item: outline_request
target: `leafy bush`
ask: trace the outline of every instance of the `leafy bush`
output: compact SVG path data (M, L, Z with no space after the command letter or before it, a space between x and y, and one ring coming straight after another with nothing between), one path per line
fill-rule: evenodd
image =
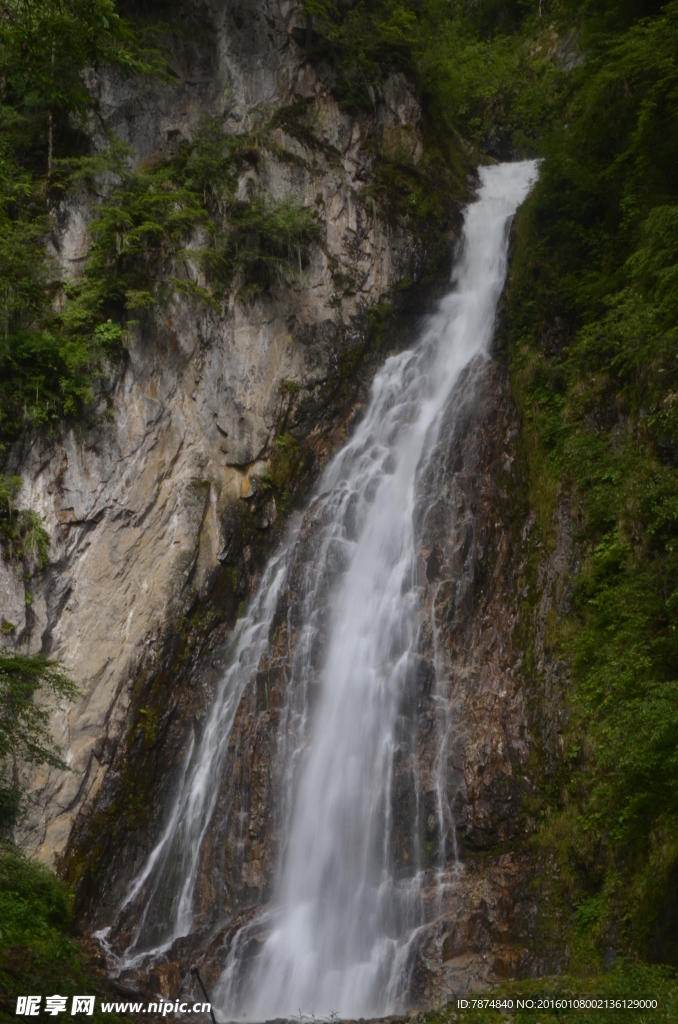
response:
M228 279L234 278L239 281L238 295L245 299L273 286L301 280L303 267L307 259L308 245L319 238L319 226L315 213L292 199L271 200L263 195L245 203L235 203L230 207L229 228L216 257Z
M17 766L29 764L36 765L45 764L55 768L68 769L53 738L50 729L50 711L35 700L37 695L48 694L60 700L72 701L80 692L58 663L49 660L43 655L24 656L16 654L5 648L0 648L0 807L2 811L0 826L8 826L14 822L19 807L20 793Z
M12 437L26 425L40 425L82 406L92 395L92 354L72 339L62 337L52 313L59 289L54 268L45 255L45 239L51 227L50 209L61 190L55 171L59 158L81 155L89 145L85 132L77 126L93 106L83 70L109 64L127 72L150 72L158 61L145 59L131 24L118 16L113 0L39 0L29 3L5 0L0 17L0 61L3 71L0 105L0 376L0 435Z
M72 896L67 887L42 865L30 861L12 844L4 840L0 841L0 947L35 943L65 931L71 920Z
M338 75L334 89L339 102L348 109L373 108L388 75L398 71L406 74L421 96L431 150L442 144L441 133L448 134L447 145L458 146L459 135L482 149L501 149L507 157L513 151L536 152L540 138L560 109L566 81L553 58L554 29L539 18L537 4L521 0L477 0L473 3L451 3L447 0L370 0L346 3L329 0L306 0L304 5L320 41L315 53L316 58L331 57Z
M374 106L379 88L385 77L394 70L410 72L414 69L411 41L416 25L416 16L411 4L397 0L373 0L345 5L325 0L305 0L304 6L308 14L315 19L324 45L319 57L329 50L337 65L338 79L335 89L342 105L349 109Z
M73 935L72 922L73 897L70 888L45 866L30 860L15 845L0 839L0 1022L16 1021L16 998L29 992L47 994L57 993L67 997L70 1009L72 995L97 994L93 1016L77 1015L79 1020L120 1022L119 1016L101 1013L100 999L118 999L118 994L92 963L86 950Z
M17 476L7 477L0 473L0 545L3 549L5 558L10 561L20 561L31 567L36 565L42 568L48 564L49 536L43 525L42 518L33 510L16 510L14 503L14 499L23 482L22 478Z

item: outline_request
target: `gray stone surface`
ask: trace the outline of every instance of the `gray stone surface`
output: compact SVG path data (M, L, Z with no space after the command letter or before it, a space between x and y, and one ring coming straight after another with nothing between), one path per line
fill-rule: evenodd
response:
M374 143L404 133L417 150L419 109L403 78L394 75L374 116L352 117L341 111L289 32L299 23L298 4L277 0L249 3L221 0L212 11L212 27L195 41L177 41L173 63L177 85L106 76L91 82L105 124L138 150L140 159L157 159L170 152L177 139L191 139L203 114L227 114L227 130L247 130L296 97L307 97L313 105L316 128L328 149L314 152L279 132L275 141L301 158L294 164L270 148L253 175L274 196L294 195L317 210L324 232L301 279L246 307L232 301L218 313L183 295L176 295L130 334L128 358L113 383L110 408L102 401L96 426L77 425L54 440L26 437L8 454L7 469L24 477L18 504L41 512L51 537L50 566L31 580L32 603L27 615L22 574L3 563L0 614L15 624L14 640L19 651L44 651L62 660L83 693L70 710L54 709L54 732L72 768L69 774L40 768L31 778L31 808L16 835L26 848L48 863L64 851L76 815L97 793L107 770L101 752L122 733L134 670L181 613L186 601L204 588L224 543L222 516L227 505L249 494L263 470L281 408L280 383L289 379L309 390L326 378L340 347L351 343L365 308L385 298L399 279L410 274L417 255L413 236L384 222L360 196L371 179ZM58 212L52 246L64 274L77 274L85 256L93 197L84 194L66 201ZM351 278L351 289L336 288L337 272Z

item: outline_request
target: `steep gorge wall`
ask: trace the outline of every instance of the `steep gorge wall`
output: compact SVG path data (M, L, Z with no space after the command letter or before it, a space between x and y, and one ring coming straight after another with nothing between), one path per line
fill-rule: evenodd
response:
M50 566L28 583L2 562L7 597L1 610L22 650L42 650L63 661L84 693L74 708L55 711L55 733L73 766L70 774L41 770L34 775L31 810L16 836L32 853L59 864L76 886L80 918L90 926L109 924L128 883L155 843L189 737L200 733L215 684L227 660L230 630L282 533L293 499L278 508L270 474L282 463L301 500L319 467L350 429L364 395L385 332L388 347L407 339L432 294L421 287L459 215L451 195L448 222L423 235L410 220L385 215L371 193L380 147L405 148L416 163L422 150L421 109L403 77L391 76L373 113L347 114L329 92L331 69L308 62L297 5L271 0L246 5L224 0L211 11L207 30L174 44L175 86L103 76L96 84L103 120L146 160L164 159L182 139L192 139L204 114L223 116L227 132L251 131L300 98L307 101L316 138L305 142L278 127L240 186L250 179L273 196L298 195L318 212L323 232L301 280L245 305L234 301L218 311L177 293L137 325L125 363L111 369L110 401L102 400L96 422L75 426L54 441L28 438L11 450L6 468L25 478L21 501L45 514L52 542ZM558 762L561 690L568 673L548 649L548 618L569 604L565 584L575 562L568 509L560 510L555 545L541 550L528 500L518 421L504 353L472 369L463 416L446 432L421 488L419 519L424 626L421 635L421 691L413 696L417 736L398 753L395 796L397 856L404 876L412 867L414 774L424 796L416 831L433 866L439 839L432 806L433 721L440 713L430 689L432 659L444 658L453 684L447 713L452 724L445 777L450 814L446 842L459 841L461 863L444 878L445 899L412 953L411 998L423 1006L505 976L549 970L562 964L562 950L539 945L539 893L531 886L534 862L527 843L536 826L530 810L536 775ZM276 849L274 809L276 694L259 683L243 695L225 772L221 804L234 800L234 810L212 834L200 884L201 917L194 934L125 981L172 997L192 984L187 968L198 959L207 982L215 983L237 926L257 913L270 896ZM55 219L54 250L70 274L82 264L92 199L84 196L64 202ZM291 651L284 621L296 595L287 593L261 676L282 683ZM275 438L291 426L303 452L288 466ZM532 646L539 663L535 674L524 654ZM393 299L397 316L382 327ZM119 938L136 922L122 922Z
M419 931L408 960L410 1000L416 1006L428 1006L506 978L562 969L565 953L557 933L548 935L548 907L529 841L537 827L540 777L558 764L562 687L568 672L548 648L547 621L568 608L567 582L577 561L567 509L561 509L556 544L543 551L528 503L518 421L503 353L471 366L451 399L447 422L418 492L416 525L420 546L419 587L422 605L416 685L407 695L403 715L409 723L394 758L392 857L397 878L408 879L417 866L424 871L420 885L430 924ZM120 981L127 988L174 998L197 990L190 969L195 963L212 992L240 927L259 915L271 897L279 838L281 769L279 744L281 723L286 719L306 567L312 560L319 525L310 506L303 528L299 562L277 606L267 653L241 699L220 780L217 808L203 847L192 933L122 974ZM142 722L119 747L93 812L80 817L65 863L78 886L81 913L93 928L116 924L109 941L125 948L135 932L143 908L145 941L161 940L167 908L160 890L117 915L129 883L162 833L171 795L191 734L201 735L212 689L228 660L227 602L217 588L188 618L183 634L166 643L159 665L137 682L136 705L157 718L152 729ZM439 829L436 787L441 777L446 795L444 830ZM442 704L433 682L441 675L449 679L448 700ZM540 659L535 672L525 661L528 638ZM447 846L447 869L439 871L441 841ZM256 955L260 939L253 938L243 957Z
M243 175L240 187L246 191L248 177L273 196L295 195L318 212L323 235L301 280L245 305L235 302L218 311L180 293L158 306L134 328L125 362L111 369L111 390L92 423L75 425L52 440L32 436L21 441L7 454L6 471L24 477L20 503L42 513L51 538L50 566L27 582L15 568L2 562L2 618L15 626L12 638L19 651L41 651L62 660L83 693L74 707L55 710L54 731L72 769L68 774L40 768L32 777L31 810L16 832L21 844L47 862L63 854L77 816L92 805L128 730L133 687L149 676L175 641L175 629L214 587L229 594L220 604L228 625L250 591L263 555L277 535L275 498L260 492L280 424L295 425L319 459L352 412L345 386L370 335L368 310L391 298L398 283L417 281L426 271L433 253L407 223L387 220L361 194L374 178L376 154L382 143L407 146L415 162L420 152L420 108L402 76L391 77L373 114L343 113L328 92L329 69L307 63L298 5L280 0L244 4L226 0L214 6L200 32L176 37L171 63L176 85L103 76L93 82L103 123L135 148L141 160L163 160L182 139L192 139L204 115L221 115L227 132L250 130L300 98L307 100L319 145L303 143L277 128L257 165ZM77 274L85 253L92 197L67 198L56 213L52 244L66 274Z

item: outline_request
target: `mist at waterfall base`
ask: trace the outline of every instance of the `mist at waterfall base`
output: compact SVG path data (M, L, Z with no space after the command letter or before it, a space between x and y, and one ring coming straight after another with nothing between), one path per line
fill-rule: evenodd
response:
M505 281L510 220L537 175L534 161L481 168L479 198L467 208L461 247L450 292L425 323L416 346L388 359L373 382L368 408L353 437L326 468L303 522L313 521L316 538L312 561L304 567L301 615L278 733L280 843L272 902L234 937L213 1000L224 1017L254 1021L309 1014L354 1018L386 1015L407 1008L410 946L428 911L419 893L421 872L415 858L408 878L394 871L392 847L394 756L402 723L403 696L412 684L422 613L414 512L417 482L438 440L439 428L463 371L475 360L488 358L498 301ZM121 909L143 906L124 960L128 965L190 933L202 846L217 805L219 782L238 704L265 651L276 606L296 564L302 523L297 524L280 554L270 562L249 611L236 628L231 665L221 682L202 738L187 749L182 777L161 838L128 892ZM437 796L439 871L457 858L453 823L443 778L450 725L444 714L440 725ZM337 582L331 591L322 668L317 668L316 644L329 571ZM149 906L162 909L163 928L146 928ZM435 681L437 699L445 705L446 680L442 668Z

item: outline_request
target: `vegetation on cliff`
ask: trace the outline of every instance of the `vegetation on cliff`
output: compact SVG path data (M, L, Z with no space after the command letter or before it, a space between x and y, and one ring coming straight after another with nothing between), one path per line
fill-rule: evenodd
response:
M540 851L555 868L548 883L576 912L570 940L576 966L599 962L603 950L632 949L659 961L678 962L678 934L675 927L678 892L678 504L676 390L676 320L678 288L678 4L604 3L562 6L563 16L576 19L583 59L562 99L561 119L544 134L542 177L518 219L507 318L515 389L522 413L535 507L541 507L541 540L553 539L555 506L565 500L575 519L582 556L571 620L559 624L551 643L572 662L574 689L563 697L571 713L560 770L545 784Z
M678 297L678 8L677 0L362 0L350 3L304 0L310 20L309 58L334 62L337 98L346 109L371 107L390 71L402 71L415 81L423 99L431 174L459 188L468 157L542 156L541 179L517 220L505 325L539 544L554 543L554 511L563 502L574 515L581 558L572 617L555 628L550 646L573 665L573 689L564 695L570 714L558 771L542 775L537 804L542 823L534 849L545 867L538 884L555 898L559 913L542 924L556 942L569 944L572 969L598 969L607 951L632 950L656 960L678 963L678 404L676 328ZM171 160L139 169L120 146L111 148L104 159L87 156L86 118L91 111L81 72L105 61L130 70L153 71L130 26L99 0L92 6L37 4L39 39L19 16L26 6L10 4L0 38L3 65L0 200L0 271L3 333L0 342L0 432L5 438L88 406L105 356L119 350L130 322L161 296L160 282L215 300L222 289L238 287L244 297L298 271L317 230L310 210L258 196L235 199L237 170L261 157L261 140L244 136L227 141L212 122ZM75 284L61 283L44 255L52 208L66 187L90 187L104 173L114 181L91 226L93 243L83 277ZM406 152L383 152L372 198L386 209L434 216L436 197ZM264 486L284 492L298 452L285 433ZM538 700L540 673L532 668Z
M115 999L117 994L90 953L73 934L72 894L68 886L42 865L30 861L12 844L0 839L0 1021L16 1021L17 996L33 993L45 996L57 993L67 998L69 1018L73 995L94 994L105 999ZM99 998L97 998L93 1015L77 1014L74 1019L118 1021L119 1016L101 1013Z
M49 537L43 525L41 517L33 510L20 510L15 505L16 496L23 483L22 478L17 476L8 477L0 473L0 543L6 559L10 561L21 562L28 568L34 565L44 567L48 562Z
M30 992L68 996L86 993L111 995L108 985L84 948L75 937L73 927L73 895L70 887L42 865L30 861L8 838L14 825L23 812L22 776L27 766L47 765L63 769L68 768L50 730L50 709L41 702L46 696L69 702L77 695L76 687L58 664L40 655L22 656L0 647L0 1020L16 1019L16 997Z
M482 0L473 4L399 0L364 0L352 4L305 0L316 32L312 46L337 62L337 95L348 108L372 103L390 69L403 70L419 83L428 118L471 143L480 157L542 156L540 181L518 216L505 324L514 390L520 409L532 507L539 513L535 545L555 543L555 511L563 502L575 520L581 563L570 620L556 624L548 641L553 653L572 664L573 688L562 696L570 716L556 773L542 759L538 799L530 810L543 820L535 847L545 869L540 884L554 912L543 914L542 925L556 943L569 945L572 969L595 969L606 953L630 949L656 960L678 963L678 474L677 353L678 275L678 3L658 0ZM537 707L544 690L528 650Z
M143 59L133 29L118 14L113 0L52 0L32 2L10 0L2 6L0 20L0 127L0 300L2 327L0 347L0 433L14 437L23 424L44 422L52 416L73 410L90 392L94 353L73 338L63 336L54 314L59 287L51 261L45 257L54 204L64 187L63 174L56 174L60 159L70 154L81 155L87 151L86 120L93 107L84 69L96 69L105 64L129 71L151 71L151 64Z
M254 190L241 197L236 190L241 172L261 160L265 133L227 138L218 122L207 120L194 140L183 145L173 157L139 166L134 154L116 139L103 135L88 77L105 65L127 73L163 75L163 63L157 52L145 50L131 23L121 18L109 0L86 3L52 0L47 3L8 2L0 26L0 122L3 130L0 151L0 443L13 440L26 428L46 428L91 408L108 362L122 353L127 332L147 307L167 300L173 289L191 291L208 302L221 301L233 289L242 302L281 282L288 283L301 275L309 245L319 234L315 213L294 198L276 199ZM88 227L90 243L82 274L69 279L49 242L59 201L74 194L96 208Z
M78 695L78 689L59 664L40 654L29 656L17 654L5 647L0 647L0 831L9 828L16 821L21 799L20 773L27 765L45 765L66 770L68 766L61 756L62 752L54 740L50 728L51 709L40 702L46 697L69 703Z

